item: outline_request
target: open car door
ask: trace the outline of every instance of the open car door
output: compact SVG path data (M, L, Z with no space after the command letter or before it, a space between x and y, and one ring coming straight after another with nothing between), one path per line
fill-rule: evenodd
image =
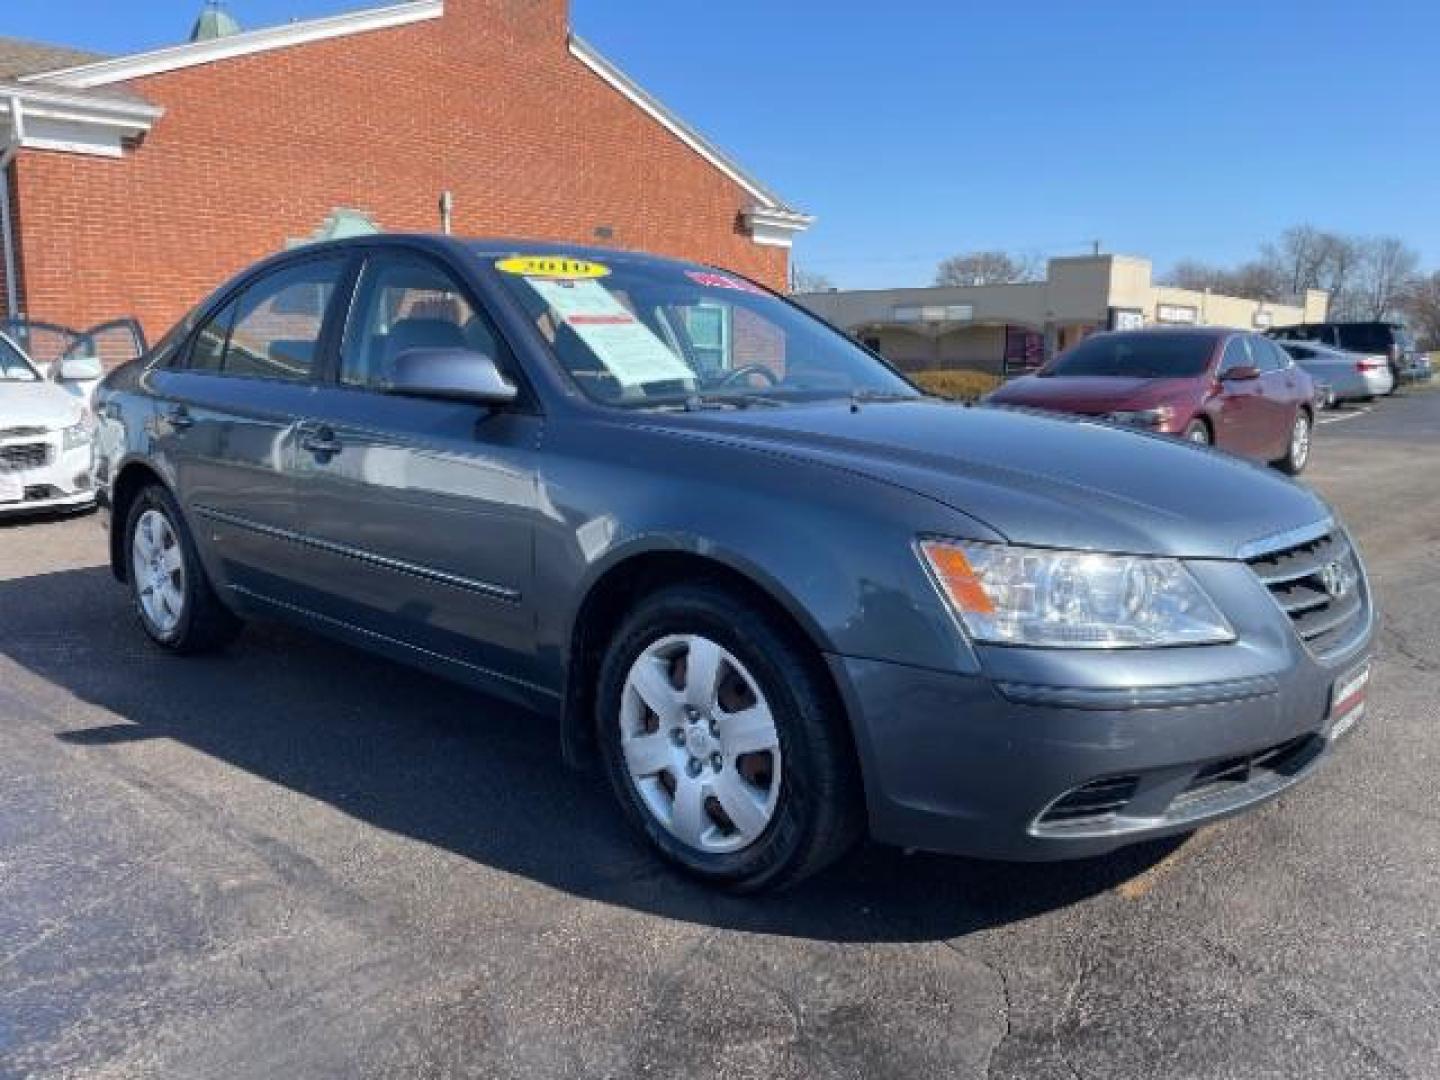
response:
M83 331L58 324L24 318L0 320L0 330L23 349L45 376L88 402L105 372L144 354L147 344L143 329L135 318L127 317L103 322Z

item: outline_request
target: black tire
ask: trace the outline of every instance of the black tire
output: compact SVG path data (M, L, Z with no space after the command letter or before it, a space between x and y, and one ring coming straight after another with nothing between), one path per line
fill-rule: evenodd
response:
M1296 428L1292 426L1292 435L1288 442L1285 456L1273 463L1276 468L1288 475L1298 475L1303 471L1310 459L1314 425L1313 419L1306 410L1301 409L1296 418L1295 425L1303 422L1306 426L1303 450L1297 449Z
M1185 441L1199 445L1212 445L1213 440L1208 426L1204 421L1196 419L1192 421L1186 428L1183 435Z
M193 655L216 651L231 643L243 628L243 622L220 601L210 583L196 550L192 535L176 502L167 489L152 483L137 494L129 509L126 520L124 553L127 580L137 617L148 636L160 646L180 655ZM176 625L170 630L161 629L148 617L141 600L141 586L134 568L135 532L142 517L148 510L164 514L177 540L183 567L182 610Z
M859 839L864 827L863 793L847 721L813 648L758 606L716 584L669 586L642 599L623 621L602 661L597 697L597 735L607 775L627 818L669 862L707 883L734 892L773 890L793 885L839 859ZM705 852L687 844L669 831L645 805L625 765L621 742L621 702L630 668L645 650L665 637L687 634L701 635L721 646L747 667L772 710L782 758L779 793L772 817L759 838L740 850L722 853Z

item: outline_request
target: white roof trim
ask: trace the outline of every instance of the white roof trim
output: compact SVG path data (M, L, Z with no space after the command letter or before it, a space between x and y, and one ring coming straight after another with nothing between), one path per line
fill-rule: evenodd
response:
M444 9L443 0L411 0L403 3L261 29L104 60L68 68L24 76L20 81L78 88L90 88L237 57L361 33L391 28L441 17Z
M753 207L744 212L743 219L753 241L758 245L788 248L792 246L795 235L808 229L814 222L815 217L794 211L759 207Z
M147 103L69 93L39 87L4 84L0 86L0 115L10 116L17 105L25 118L41 117L54 120L88 124L133 134L147 132L164 113L163 108Z
M685 123L584 40L572 33L569 44L570 52L602 79L677 137L687 146L723 173L768 209L788 211L782 199L748 174L722 151Z

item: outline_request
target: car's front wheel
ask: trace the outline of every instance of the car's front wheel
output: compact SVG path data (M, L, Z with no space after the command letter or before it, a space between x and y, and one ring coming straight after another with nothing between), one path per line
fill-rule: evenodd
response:
M138 618L147 634L163 647L184 655L211 651L231 642L242 626L238 618L223 606L215 594L201 565L192 539L173 497L160 485L151 485L138 494L130 507L126 525L127 576Z
M815 655L764 609L715 585L669 587L641 601L625 620L603 661L598 696L598 736L612 785L628 817L668 860L710 882L742 892L795 883L840 857L861 831L861 798L849 733Z
M1311 449L1313 423L1308 413L1303 409L1298 412L1292 427L1286 455L1275 463L1280 470L1290 475L1297 475L1307 466Z

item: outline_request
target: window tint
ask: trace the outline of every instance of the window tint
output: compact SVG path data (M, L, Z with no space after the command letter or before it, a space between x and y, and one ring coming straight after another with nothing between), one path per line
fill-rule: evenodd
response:
M1389 325L1381 323L1363 323L1338 328L1342 347L1350 351L1363 352L1386 352L1397 339L1396 331Z
M1226 345L1219 368L1219 374L1223 375L1236 368L1250 366L1252 362L1244 338L1238 336L1230 338Z
M39 381L39 376L19 350L4 337L0 335L0 381L32 382Z
M189 367L193 370L219 373L222 368L224 352L234 318L237 302L233 299L203 325L195 336L190 350Z
M1252 364L1262 372L1277 371L1282 366L1279 360L1273 353L1270 344L1262 338L1251 336L1245 339L1250 355Z
M498 339L487 319L475 310L455 280L441 266L419 256L384 254L371 257L363 272L342 345L340 380L352 386L384 386L393 372L395 358L406 350L424 348L466 348L490 356L504 371L508 366Z
M297 381L307 381L312 375L327 306L344 269L344 258L310 260L276 271L247 288L238 300L221 368L228 375Z
M1057 376L1112 376L1145 378L1192 377L1204 373L1213 353L1215 337L1208 333L1137 331L1099 334L1089 338L1060 355L1042 373Z

